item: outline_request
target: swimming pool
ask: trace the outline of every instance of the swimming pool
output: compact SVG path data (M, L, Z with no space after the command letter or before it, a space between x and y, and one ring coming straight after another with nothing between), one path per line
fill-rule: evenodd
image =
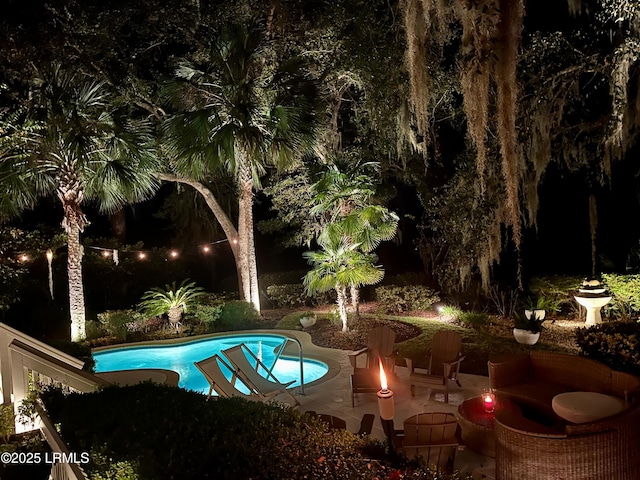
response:
M176 371L180 376L179 386L191 390L207 393L209 389L208 382L195 366L194 362L219 354L224 358L221 351L244 342L259 359L269 367L273 364L275 357L274 349L282 344L286 337L278 335L260 334L239 334L233 335L217 336L199 340L180 343L117 348L101 350L93 353L96 364L95 371L99 373L118 370L137 369L164 369ZM292 387L300 385L300 368L298 359L279 357L273 370L274 375L283 383L295 379ZM324 376L328 370L328 366L323 362L305 358L303 364L305 385ZM226 371L227 378L231 378L231 371Z

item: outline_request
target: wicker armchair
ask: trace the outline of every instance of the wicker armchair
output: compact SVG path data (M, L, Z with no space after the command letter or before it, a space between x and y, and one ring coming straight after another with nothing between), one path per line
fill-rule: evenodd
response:
M500 410L495 413L495 427L496 480L601 479L631 480L640 478L640 457L636 454L640 446L640 395L637 394L640 380L632 375L616 371L596 361L577 356L550 352L533 351L526 355L497 357L489 362L490 383L498 394L505 396L522 406L527 415L514 411ZM626 400L627 408L619 413L596 420L577 424L567 422L556 415L552 407L552 398L560 393L576 391L597 392Z

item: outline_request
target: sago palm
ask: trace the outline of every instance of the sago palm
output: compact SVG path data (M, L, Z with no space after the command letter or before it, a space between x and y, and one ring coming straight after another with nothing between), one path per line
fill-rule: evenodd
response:
M183 60L176 72L176 79L167 89L173 105L178 111L166 124L166 145L172 162L170 175L160 177L192 185L214 202L207 201L223 227L228 238L236 233L232 224L217 205L210 191L203 187L203 181L215 177L217 169L223 168L234 175L238 190L237 244L231 243L236 262L243 298L260 310L255 253L253 221L253 189L259 186L259 180L267 165L286 166L309 150L315 138L315 104L317 96L316 83L308 77L299 58L278 63L263 43L259 31L232 25L225 30L215 42L206 61L201 64Z
M144 293L138 306L142 311L144 315L151 317L167 314L170 323L178 332L180 328L180 323L183 313L187 312L189 308L195 304L199 298L205 294L204 290L193 282L189 283L185 279L177 289L175 282L170 285L166 285L164 289L160 288L154 288Z

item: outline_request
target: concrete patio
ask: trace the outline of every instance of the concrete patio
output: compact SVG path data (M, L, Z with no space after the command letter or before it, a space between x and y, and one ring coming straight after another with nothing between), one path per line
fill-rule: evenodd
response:
M310 410L320 413L341 417L346 421L348 430L355 432L359 429L362 416L368 413L376 415L372 435L381 440L385 439L379 414L376 394L356 394L355 407L351 405L350 375L352 371L346 351L329 349L322 349L325 355L329 354L331 359L340 364L340 370L333 378L306 387L304 395L296 395L301 404L300 411ZM395 429L402 429L403 420L418 413L437 411L455 413L459 405L467 398L481 394L482 390L489 387L489 378L484 376L460 374L461 388L454 384L449 390L449 403L444 403L444 394L440 392L433 392L425 387L416 386L416 396L411 398L407 367L396 366L394 375L388 379L389 387L394 393L395 407ZM463 474L476 472L475 478L483 478L480 472L489 475L494 465L494 459L479 454L463 446L457 453L455 467Z

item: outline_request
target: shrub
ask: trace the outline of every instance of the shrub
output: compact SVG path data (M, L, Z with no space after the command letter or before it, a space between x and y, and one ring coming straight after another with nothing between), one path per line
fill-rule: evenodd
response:
M421 285L405 286L390 285L375 288L376 301L380 302L383 310L388 313L400 313L408 311L423 310L427 310L435 303L441 300L436 292L429 288Z
M100 313L97 316L99 321L107 334L114 337L119 340L125 341L129 331L130 323L141 319L135 316L133 310L116 310L114 311L108 311Z
M86 339L89 340L94 340L102 337L106 335L106 331L102 324L98 321L92 320L88 320L85 325Z
M558 310L564 313L569 314L577 315L579 311L578 305L574 298L575 290L581 286L584 277L561 275L552 275L554 276L536 277L532 278L529 284L529 289L532 294L542 296L557 306Z
M640 323L634 322L609 322L583 328L576 329L576 339L582 355L601 362L616 370L628 372L636 375L640 375Z
M295 312L285 315L277 324L275 328L281 329L298 330L302 328L300 320L303 317L315 316L315 313L310 311L301 311L299 312Z
M250 328L256 325L260 318L260 316L251 303L240 301L231 301L222 305L219 320L221 327L231 329L245 329Z
M640 274L629 275L609 274L604 274L603 279L608 289L613 295L612 302L607 306L609 312L624 318L628 318L632 316L638 316L640 313Z
M203 305L199 304L194 307L193 316L197 319L199 323L212 328L220 319L223 309L223 305Z
M311 296L307 295L305 288L301 283L296 284L292 284L272 285L268 286L266 291L268 300L273 303L276 308L294 308L299 307L334 303L336 299L335 291L332 290L328 292L318 293Z
M90 463L82 467L92 476L95 471L101 478L116 478L116 471L105 473L102 469L110 467L104 458L109 458L115 468L122 468L132 478L160 480L174 478L183 480L211 478L222 479L290 479L311 478L334 479L363 479L388 478L394 470L370 458L372 453L383 451L380 442L361 438L346 431L332 430L316 418L292 409L234 398L209 401L202 394L177 388L146 383L128 387L109 387L94 393L65 395L58 390L44 391L42 397L48 413L54 423L60 425L60 433L72 451L86 451L90 453ZM396 465L398 478L454 479L459 477L427 473L427 469L416 466L410 471L400 459ZM123 421L123 412L126 412L127 421Z
M448 321L458 321L464 312L459 308L455 306L449 305L444 305L439 311L439 315L443 320Z
M174 282L170 285L165 285L164 289L160 288L154 288L144 293L138 306L145 316L158 316L167 314L171 324L178 330L182 314L187 312L205 293L201 287L197 287L194 282L187 283L185 279L178 288Z
M487 313L481 312L476 312L472 311L470 312L463 312L458 316L458 320L464 324L472 326L480 326L490 324L491 318Z
M272 285L268 286L266 290L268 300L274 304L276 308L292 308L303 306L310 305L312 301L310 297L307 296L304 286L300 284L294 284Z

